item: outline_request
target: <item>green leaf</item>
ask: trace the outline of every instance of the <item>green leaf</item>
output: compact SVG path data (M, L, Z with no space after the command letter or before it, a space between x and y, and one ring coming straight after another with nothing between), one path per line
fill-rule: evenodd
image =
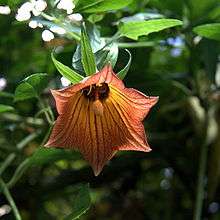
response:
M88 36L86 32L86 28L84 24L83 23L81 30L81 54L82 62L85 72L87 76L94 74L96 71L96 65L94 53L93 53Z
M20 101L32 98L36 98L39 97L40 92L46 87L48 80L48 75L44 73L36 73L24 79L17 87L15 91L15 94L14 101Z
M168 28L180 25L182 25L182 21L175 19L157 19L153 20L143 21L138 21L123 23L120 25L119 26L119 31L122 36L125 36L134 40L137 40L139 36L146 35L150 34L151 33L160 31L165 29Z
M9 112L9 111L13 111L14 109L12 106L0 104L0 113Z
M125 51L128 53L129 57L128 63L126 65L122 70L118 72L117 76L122 80L124 79L129 70L131 64L132 56L129 50L125 49Z
M159 19L164 18L164 15L157 13L159 12L155 12L149 11L151 12L142 12L135 14L131 16L123 17L122 18L118 20L117 25L120 22L126 23L128 22L141 21L153 19Z
M29 163L31 164L29 165L42 165L55 162L56 161L64 159L73 160L79 159L80 158L80 154L76 152L62 149L55 148L51 148L39 147L35 152L29 159L30 159Z
M69 80L74 84L79 83L82 79L83 81L83 76L82 76L67 66L56 60L53 53L51 53L51 57L54 64L57 69L61 75L68 79Z
M219 1L217 0L190 0L189 2L188 0L190 11L190 16L192 16L191 19L193 21L197 21L206 20L209 15L213 12L213 10L219 7Z
M67 220L73 220L77 219L83 215L90 207L91 203L91 200L89 192L89 188L88 184L84 184L86 185L82 185L78 192L76 196L75 201L73 205L72 213L64 219Z
M208 39L220 40L220 23L213 23L211 24L207 24L198 26L193 29L194 32L199 35L203 37L210 38Z
M112 10L117 10L125 7L131 3L132 3L133 0L79 0L76 5L75 10L77 12L91 13L104 12Z
M0 97L9 98L14 98L14 94L6 92L0 91Z

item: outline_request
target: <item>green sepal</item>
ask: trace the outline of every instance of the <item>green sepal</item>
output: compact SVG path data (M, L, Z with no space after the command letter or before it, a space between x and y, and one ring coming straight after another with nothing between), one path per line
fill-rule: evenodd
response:
M86 27L84 23L83 23L81 27L81 59L86 76L89 76L95 73L96 71L96 65L94 53L93 53L89 38L86 31Z
M131 63L132 59L132 56L129 50L125 49L125 50L129 56L129 57L128 61L126 65L122 70L117 73L117 76L122 80L125 78L130 68Z
M57 60L56 59L53 53L51 53L51 57L54 64L56 68L59 72L60 74L66 78L73 84L79 83L84 77L79 74L72 69L67 66L63 64Z

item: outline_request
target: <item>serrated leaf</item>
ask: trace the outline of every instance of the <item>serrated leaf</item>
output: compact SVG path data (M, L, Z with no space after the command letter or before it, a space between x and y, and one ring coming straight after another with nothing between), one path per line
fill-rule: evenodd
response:
M12 106L0 104L0 113L9 112L9 111L13 111L14 109Z
M213 23L211 24L207 24L198 26L193 29L194 32L199 35L203 37L204 37L215 40L220 40L220 23Z
M172 27L182 25L182 21L175 19L156 19L154 20L142 21L138 21L123 23L120 25L119 26L119 31L121 35L129 38L135 40L137 40L139 36L151 34L150 33L156 32Z
M17 87L15 91L14 101L20 101L32 98L37 98L42 90L46 87L48 80L48 75L44 73L36 73L24 79Z
M70 81L74 84L78 83L82 80L83 80L84 77L79 74L72 69L58 61L59 60L56 60L52 52L51 57L53 62L55 66L61 75L68 79Z
M96 0L79 0L76 5L75 10L75 11L79 12L90 13L104 12L112 10L117 10L125 7L131 3L132 3L133 0Z
M84 24L82 25L81 34L81 59L83 66L85 72L87 76L94 74L96 71L96 66L95 57L91 46L90 41L86 32L86 28Z
M128 54L129 55L129 59L126 65L122 70L118 72L117 76L122 80L124 79L130 68L132 57L132 56L129 50L125 49L125 50Z
M77 194L75 198L75 201L73 205L72 213L64 219L67 220L73 220L78 219L89 209L91 204L91 200L89 192L89 188L88 184L84 184L86 185L82 185Z

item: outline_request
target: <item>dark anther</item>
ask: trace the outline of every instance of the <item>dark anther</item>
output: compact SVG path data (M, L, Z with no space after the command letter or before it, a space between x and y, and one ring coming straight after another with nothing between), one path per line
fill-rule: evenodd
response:
M101 85L97 87L99 96L99 99L102 100L108 97L109 92L109 88L107 84L105 83L101 84Z
M109 89L108 84L104 83L103 83L99 85L92 84L94 85L91 85L82 89L82 93L83 93L85 97L93 101L97 99L102 100L108 97L109 91Z

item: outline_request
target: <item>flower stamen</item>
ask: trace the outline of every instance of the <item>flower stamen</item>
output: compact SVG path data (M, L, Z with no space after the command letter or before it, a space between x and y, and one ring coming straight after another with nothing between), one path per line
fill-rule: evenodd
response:
M107 83L102 83L100 84L94 84L89 86L82 89L82 92L86 98L87 98L91 101L95 101L98 100L102 101L108 97L109 93L109 88Z

